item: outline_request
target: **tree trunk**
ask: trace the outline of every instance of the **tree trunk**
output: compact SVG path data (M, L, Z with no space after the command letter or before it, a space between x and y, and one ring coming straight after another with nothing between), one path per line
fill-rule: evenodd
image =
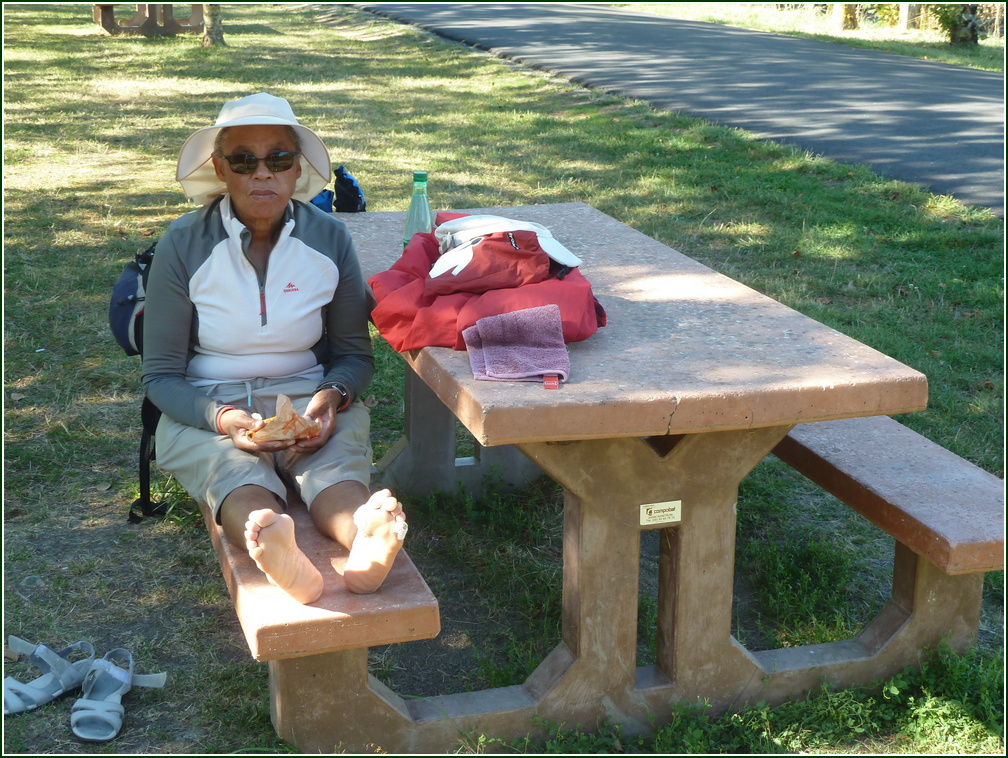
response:
M858 29L857 10L857 4L838 4L833 4L833 23L835 28L842 31Z
M202 42L202 47L222 46L226 46L223 35L220 6L219 4L203 4L204 16L204 35Z
M921 15L921 4L899 3L899 29L903 31L919 28Z

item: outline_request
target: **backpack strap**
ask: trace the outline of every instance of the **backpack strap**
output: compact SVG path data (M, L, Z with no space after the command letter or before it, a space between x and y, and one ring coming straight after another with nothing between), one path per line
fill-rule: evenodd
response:
M140 523L145 517L163 517L166 513L167 507L165 503L151 501L150 482L150 466L155 457L155 442L154 437L157 425L162 412L145 396L142 401L141 412L141 417L143 428L139 452L139 475L140 497L131 504L128 516L128 523Z

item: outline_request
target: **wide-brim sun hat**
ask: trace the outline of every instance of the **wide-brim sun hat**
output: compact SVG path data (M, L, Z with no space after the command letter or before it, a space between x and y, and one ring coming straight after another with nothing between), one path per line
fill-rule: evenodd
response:
M214 125L200 129L191 135L182 147L177 164L176 177L188 197L198 204L206 204L226 191L226 186L216 175L211 156L217 134L222 128L250 125L277 125L293 127L299 136L301 144L301 175L296 184L293 198L308 202L328 185L332 176L331 161L327 150L319 137L311 130L298 122L287 99L261 92L225 103Z

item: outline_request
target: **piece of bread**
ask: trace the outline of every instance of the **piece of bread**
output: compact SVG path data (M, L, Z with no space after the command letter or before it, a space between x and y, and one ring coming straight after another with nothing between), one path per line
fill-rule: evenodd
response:
M264 426L252 431L247 432L247 436L256 442L309 439L318 435L321 430L320 422L300 415L295 411L291 402L287 396L280 394L277 398L276 416L266 420Z

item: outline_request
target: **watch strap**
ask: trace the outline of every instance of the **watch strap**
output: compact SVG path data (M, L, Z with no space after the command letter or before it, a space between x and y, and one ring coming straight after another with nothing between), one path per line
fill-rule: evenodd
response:
M351 404L351 395L349 389L341 383L332 381L322 382L316 389L316 392L325 390L334 389L340 393L342 397L341 403L336 412L345 410Z

